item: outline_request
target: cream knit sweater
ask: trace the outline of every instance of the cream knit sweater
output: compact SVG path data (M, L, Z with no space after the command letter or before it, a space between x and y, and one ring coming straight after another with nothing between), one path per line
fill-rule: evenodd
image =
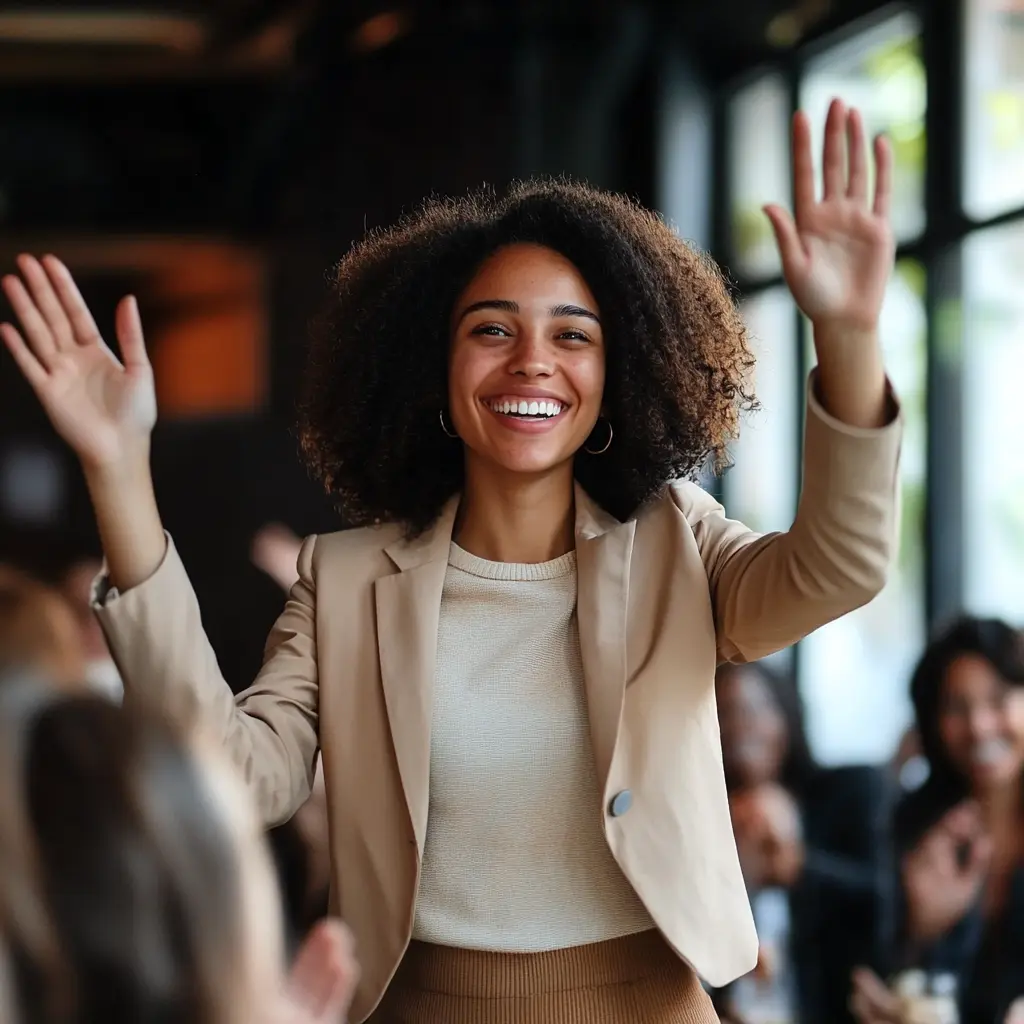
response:
M603 809L590 742L576 615L576 553L542 564L497 563L480 559L452 544L441 605L431 739L429 818L414 929L415 939L451 946L486 950L532 952L586 944L651 929L653 922L610 854L602 830Z

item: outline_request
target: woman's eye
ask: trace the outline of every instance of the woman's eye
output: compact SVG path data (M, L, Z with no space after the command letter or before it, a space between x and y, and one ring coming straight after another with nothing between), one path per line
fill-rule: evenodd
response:
M475 335L482 335L498 337L508 336L509 332L503 325L495 324L484 324L473 328L471 333Z
M560 339L574 341L585 342L583 343L589 342L589 338L584 332L576 330L563 331L559 336Z

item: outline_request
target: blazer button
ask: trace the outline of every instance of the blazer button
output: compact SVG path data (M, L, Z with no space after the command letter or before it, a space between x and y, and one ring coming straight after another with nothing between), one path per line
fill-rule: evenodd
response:
M616 794L609 803L609 814L613 817L618 817L623 815L628 812L632 804L632 795L629 789L625 789Z

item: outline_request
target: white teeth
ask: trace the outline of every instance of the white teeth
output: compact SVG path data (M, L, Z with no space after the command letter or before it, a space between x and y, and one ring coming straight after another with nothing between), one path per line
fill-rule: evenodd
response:
M544 400L492 400L487 403L493 411L507 415L550 417L558 416L564 408L560 402Z
M1010 745L1004 739L991 739L975 744L971 752L972 759L975 763L983 765L991 765L1001 760L1011 749Z

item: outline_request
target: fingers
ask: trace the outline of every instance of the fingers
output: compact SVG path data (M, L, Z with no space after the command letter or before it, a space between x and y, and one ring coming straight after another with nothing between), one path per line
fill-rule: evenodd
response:
M42 366L51 369L57 356L57 347L49 327L20 278L9 274L2 281L3 290L22 327L32 352Z
M808 257L802 242L795 222L787 211L775 204L764 207L764 212L771 222L787 279L793 276L799 276L805 271Z
M90 312L72 276L64 264L54 256L45 256L43 260L43 265L64 310L71 324L77 344L86 345L100 342L100 333Z
M969 876L977 878L986 875L991 864L993 852L993 842L987 834L976 837L970 844L968 850L965 871Z
M873 1024L894 1024L900 1020L898 999L874 972L866 968L857 968L852 973L852 984L851 1009L861 1021Z
M875 138L874 145L874 152L876 168L875 196L873 206L874 215L888 219L891 202L893 169L893 158L891 144L885 136L880 135Z
M858 110L851 108L848 114L846 128L846 141L848 157L848 174L847 197L859 202L865 202L867 197L868 183L868 174L865 135L862 116Z
M348 1008L358 980L359 973L353 953L352 937L347 928L338 921L327 920L321 922L312 929L299 951L289 977L289 995L294 1004L303 1010L305 1018L310 1021L336 1021Z
M953 808L940 819L937 829L945 832L957 840L964 841L970 841L984 833L984 824L980 809L977 804L972 801L964 801Z
M47 370L26 344L15 328L11 324L3 323L0 327L0 335L22 373L37 393L45 385L48 375Z
M859 110L847 107L837 97L830 105L826 121L822 155L823 201L846 198L863 204L868 200L869 168L864 120ZM801 225L815 206L814 175L809 120L804 112L797 112L793 122L793 150L794 200L797 225ZM888 217L892 192L893 160L891 146L885 136L878 136L873 145L876 174L872 211L877 216Z
M149 362L145 347L143 330L137 302L134 296L126 296L118 305L115 316L115 328L123 362L126 368L149 366Z
M67 350L75 344L72 326L44 268L33 256L22 254L16 261L38 310L48 326L57 351Z
M792 154L794 185L794 211L797 223L802 225L815 206L815 184L810 122L806 114L801 110L794 115L792 129Z
M845 142L847 115L845 106L839 99L834 99L830 106L826 122L823 152L823 181L824 185L823 198L827 200L844 196L846 189L846 175Z

